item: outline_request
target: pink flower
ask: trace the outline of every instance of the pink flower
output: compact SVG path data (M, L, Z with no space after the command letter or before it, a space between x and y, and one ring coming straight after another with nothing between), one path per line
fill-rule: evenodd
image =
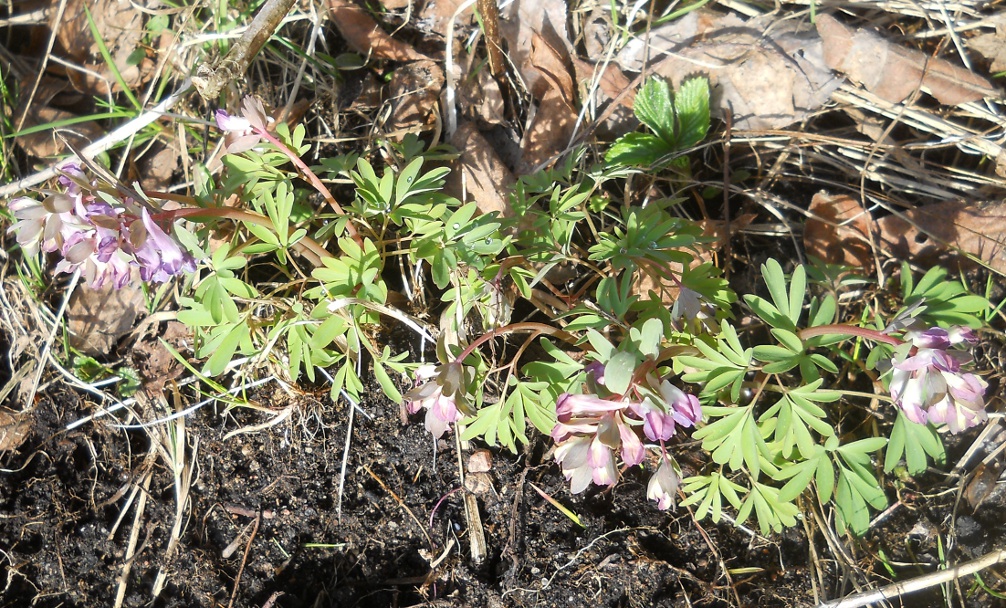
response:
M141 208L141 223L130 225L129 241L131 252L139 263L141 278L145 281L164 282L183 271L192 273L195 269L195 263L191 255L183 251L175 240L167 235L154 221L146 209Z
M651 476L647 488L647 499L656 501L658 509L665 510L674 506L676 493L679 483L679 477L671 460L665 455L661 455L659 465L655 473Z
M667 441L674 435L676 426L693 427L701 418L701 409L698 399L693 395L686 393L675 387L666 380L662 380L658 388L660 400L654 398L653 391L640 403L631 404L632 411L644 421L644 434L652 441Z
M235 154L249 150L259 144L262 139L262 133L267 132L267 126L271 119L266 114L262 102L256 98L247 95L242 102L242 116L233 116L221 109L217 110L215 114L215 120L219 128L226 133L225 142L227 154Z
M972 361L971 354L950 348L955 345L975 343L976 337L968 328L931 328L924 331L907 331L904 337L911 342L898 347L890 364L893 369L890 384L892 399L912 422L919 423L945 424L953 434L987 421L984 404L985 382L973 374L961 372L961 366Z
M557 423L552 431L552 436L558 445L555 452L555 458L567 480L571 482L571 492L576 493L583 491L592 480L596 485L612 486L617 482L617 469L615 463L615 452L619 452L625 466L634 466L642 462L645 456L645 449L638 435L625 416L630 404L603 399L593 395L579 395L564 393L557 402Z
M17 221L9 230L16 233L18 242L27 255L34 256L40 252L57 253L62 256L55 268L56 273L70 273L80 270L86 281L95 289L111 281L119 289L130 280L132 267L140 267L143 280L163 281L183 271L195 271L195 260L157 225L145 207L128 198L119 200L111 199L108 194L111 189L96 183L88 183L79 167L70 164L58 180L64 191L43 191L44 197L41 202L25 197L12 200L9 206Z
M410 415L426 409L425 428L438 439L454 424L463 419L463 414L459 411L455 397L459 383L453 379L445 381L445 377L454 375L457 371L454 365L442 366L445 370L440 370L432 365L423 365L416 369L416 382L424 382L405 395L405 406Z

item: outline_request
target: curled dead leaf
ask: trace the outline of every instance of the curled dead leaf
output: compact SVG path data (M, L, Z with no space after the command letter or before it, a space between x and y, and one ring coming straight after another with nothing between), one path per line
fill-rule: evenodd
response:
M418 52L411 46L394 38L383 30L368 13L365 9L346 0L329 0L332 21L348 44L359 53L382 59L405 62L429 59L426 55Z
M967 255L973 256L998 272L1006 274L1006 204L999 202L981 204L952 201L907 210L898 215L893 215L877 220L879 238L883 247L891 254L902 259L908 259L918 264L934 264L949 258L965 261Z
M930 57L921 51L896 44L876 33L865 29L855 31L829 15L821 15L817 21L817 28L823 42L824 60L829 67L846 75L877 96L893 103L901 102L923 87L941 103L948 105L956 105L998 95L999 91L987 80L961 67L939 58Z
M30 432L34 422L31 412L18 412L4 407L0 407L0 452L17 449L27 438Z
M862 268L869 268L873 261L868 236L872 219L857 199L846 195L832 196L822 191L813 196L809 209L810 216L804 226L804 245L807 253L831 264L839 264Z
M71 346L87 354L95 356L104 356L109 354L119 339L132 330L136 320L145 309L145 298L141 290L129 284L119 290L110 283L97 290L82 284L73 292L66 312Z
M389 127L394 134L401 134L407 131L423 131L433 127L436 123L435 109L445 80L443 71L439 65L432 60L424 59L403 65L395 70L390 87L390 91L394 109Z
M481 213L497 212L503 217L513 217L513 211L506 196L515 181L514 176L500 158L495 149L478 130L472 122L461 122L458 129L452 137L450 143L461 152L455 161L453 169L447 180L446 190L452 195L464 201L474 200Z
M804 119L823 105L841 83L823 61L819 36L805 25L792 20L773 22L764 17L743 21L735 15L699 10L651 31L627 44L616 56L616 61L626 70L640 71L649 57L651 72L668 78L676 88L684 78L702 74L709 78L713 93L711 108L717 115L732 113L734 129L755 130L781 128Z

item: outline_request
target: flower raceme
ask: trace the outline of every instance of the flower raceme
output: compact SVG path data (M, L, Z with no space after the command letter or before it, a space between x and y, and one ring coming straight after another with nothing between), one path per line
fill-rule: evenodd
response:
M975 374L962 371L962 366L972 361L971 354L953 347L973 344L978 341L973 332L966 328L931 328L924 331L909 330L904 334L905 343L897 348L891 361L892 373L890 384L892 398L911 421L919 423L945 424L953 434L984 422L988 418L984 403L984 395L987 384Z
M678 389L665 380L658 382L648 375L647 381L656 388L639 392L644 396L640 401L604 399L596 395L565 393L559 397L556 408L557 422L550 435L557 444L554 456L571 486L571 492L580 493L592 483L612 487L617 481L616 452L625 466L634 466L643 462L648 448L659 451L660 462L648 485L648 498L656 501L660 510L671 507L678 483L678 476L663 443L674 435L677 427L693 427L702 417L697 398ZM603 378L603 371L591 370L595 378ZM653 444L644 445L638 430Z
M40 252L59 253L62 257L54 270L58 273L73 273L79 269L87 283L95 289L109 283L120 289L129 282L132 267L138 268L143 281L163 282L178 274L195 271L195 260L155 220L146 207L132 197L122 195L113 188L100 186L97 181L89 181L78 165L68 165L58 181L61 191L42 190L42 201L27 197L15 198L8 205L17 222L8 230L14 233L25 255L34 256Z

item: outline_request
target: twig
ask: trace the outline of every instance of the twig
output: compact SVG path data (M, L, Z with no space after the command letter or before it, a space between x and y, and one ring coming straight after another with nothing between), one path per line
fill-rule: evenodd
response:
M340 468L340 474L337 497L337 518L340 523L342 522L342 506L347 468L351 444L355 416L355 412L358 406L355 400L344 390L340 392L350 405L342 462Z
M249 556L252 545L257 533L262 518L260 512L256 514L253 525L239 568L235 577L234 585L228 606L228 608L233 608L239 588L242 575Z
M432 547L435 545L421 522L412 511L397 494L386 485L384 481L375 474L366 464L363 468L385 491L389 493L392 497L409 516L426 538L428 544Z
M897 597L943 584L977 572L986 568L1006 561L1006 550L999 550L958 566L942 570L901 582L891 584L876 590L857 594L840 600L822 603L816 608L861 608L873 603Z
M202 99L213 102L225 86L245 73L254 57L273 34L292 7L296 0L269 0L258 12L249 27L223 58L211 66L204 64L199 66L196 76L191 79Z
M153 108L121 126L89 145L82 149L82 153L85 157L90 158L109 150L119 143L127 139L160 118L184 96L193 85L189 79L181 84L177 90ZM58 175L62 169L80 159L74 154L44 170L22 179L0 187L0 198L6 198L18 192L44 182Z

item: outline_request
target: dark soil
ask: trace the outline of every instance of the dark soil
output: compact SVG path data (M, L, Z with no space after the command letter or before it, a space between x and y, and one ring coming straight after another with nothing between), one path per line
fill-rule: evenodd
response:
M339 516L340 471L349 411L345 402L334 404L324 395L260 392L256 401L271 408L293 408L290 419L268 430L222 439L228 431L267 420L248 408L221 412L208 406L185 421L190 439L188 453L197 470L177 547L168 550L176 503L172 478L161 456L148 457L149 439L143 430L117 430L100 421L66 432L66 425L94 408L76 394L65 390L48 392L37 404L34 431L20 448L3 456L0 480L0 548L7 574L0 606L84 607L113 605L132 533L137 535L123 605L130 606L574 606L805 606L814 604L807 540L801 527L766 539L728 524L697 523L686 508L663 514L645 501L645 477L632 470L615 490L571 497L556 467L534 445L523 456L495 453L488 486L474 487L489 550L485 561L473 564L453 439L435 446L420 422L402 426L397 406L382 399L362 404L356 414ZM896 508L873 537L857 542L840 539L854 558L869 563L882 553L893 563L914 563L902 573L910 577L936 568L954 505L954 495L928 496L909 479L901 494L906 507ZM1001 519L1002 491L989 496L976 513L959 516L956 556L965 559L1000 545L1005 527ZM844 572L830 559L831 569L821 573L829 597L854 590L842 588ZM578 513L584 527L577 526L534 491L532 483ZM128 501L137 485L149 492L142 515L136 520L138 498ZM153 602L151 592L158 570L165 572L167 585ZM933 594L910 605L945 605ZM814 538L818 552L829 550L821 538ZM977 597L968 606L994 605ZM142 478L153 467L149 485Z

